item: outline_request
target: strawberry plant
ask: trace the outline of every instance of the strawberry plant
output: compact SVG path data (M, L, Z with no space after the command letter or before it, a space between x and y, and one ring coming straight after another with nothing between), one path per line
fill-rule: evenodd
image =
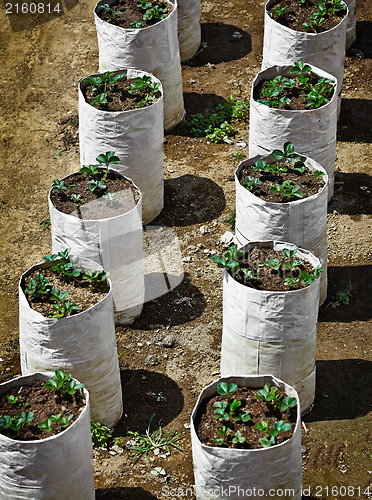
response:
M55 374L52 379L48 379L45 384L45 387L48 389L58 391L65 394L74 395L78 391L80 391L83 387L84 389L84 385L71 378L71 374L67 374L61 369L55 370Z
M89 77L84 79L84 82L92 85L94 93L98 94L92 99L90 103L91 105L98 104L105 106L108 102L107 98L109 93L114 89L116 83L124 78L125 78L125 74L119 74L115 75L114 73L108 71L104 73L105 74Z
M17 432L23 428L25 424L30 422L33 420L34 412L21 412L20 415L16 415L12 417L8 415L6 415L0 418L0 426L7 430L11 430Z
M128 92L132 94L140 92L144 98L138 103L137 107L144 107L148 103L154 102L156 98L156 94L159 90L160 86L160 82L156 82L152 81L151 77L145 75L142 77L138 77L134 79L133 83L130 84L130 88Z

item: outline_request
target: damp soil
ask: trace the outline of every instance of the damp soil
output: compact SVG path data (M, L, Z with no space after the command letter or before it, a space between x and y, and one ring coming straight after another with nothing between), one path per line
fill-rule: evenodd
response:
M303 23L310 23L309 16L311 16L318 10L317 6L320 2L316 0L307 0L301 5L298 0L280 0L273 5L269 10L272 14L274 20L283 25L297 31L312 33L320 33L331 29L338 25L345 16L346 11L342 11L324 16L324 22L319 26L306 29L303 25ZM278 18L273 10L286 6L284 13ZM325 4L329 8L333 2L329 2Z
M35 381L30 385L26 385L20 386L0 396L0 417L7 415L12 417L19 415L23 412L33 412L33 418L31 422L26 422L21 430L15 431L4 428L0 426L0 433L13 439L22 441L39 440L47 438L65 430L62 426L60 419L52 423L52 430L39 429L38 424L42 422L46 422L49 417L61 414L60 418L72 416L71 424L78 418L85 406L85 400L82 393L78 391L73 395L63 393L45 388L45 381ZM7 400L10 395L14 396L18 398L16 402L12 404Z
M26 277L22 288L24 291L28 284L40 274L47 278L52 289L57 289L63 292L68 292L67 300L70 300L72 304L78 304L79 310L71 313L71 315L85 311L105 298L110 289L106 281L97 284L92 288L91 283L86 280L59 275L49 269L40 269L35 270ZM40 299L32 299L30 294L24 292L28 300L30 307L40 313L45 317L53 317L53 303L44 297Z
M274 97L268 97L263 93L270 88L270 83L274 80L262 80L259 82L254 90L254 98L256 101L260 99L268 102L271 107L279 107L273 103L278 101L282 98L288 98L290 101L281 106L281 109L294 110L307 110L316 109L322 106L317 106L313 104L309 105L309 101L306 96L311 90L305 90L299 81L298 78L293 75L286 80L294 80L294 86L291 88L286 86ZM326 104L331 100L334 93L334 85L329 83L321 84L322 91L321 95L327 99L322 105ZM309 77L309 84L312 89L318 84L321 78L312 73Z
M107 84L107 104L94 103L92 106L100 110L107 111L126 111L145 108L155 103L161 96L160 91L153 94L150 93L150 98L146 100L145 96L142 91L136 90L132 91L131 86L135 79L128 79L124 78L113 84ZM93 98L100 94L100 92L96 91L94 85L88 84L83 92L84 97L87 103L90 104Z
M260 180L261 184L253 186L250 190L252 194L268 202L277 203L285 203L295 201L301 198L306 198L314 195L320 192L323 188L325 184L323 180L316 177L311 169L308 168L303 162L299 161L295 163L287 161L276 161L273 165L280 167L280 171L275 173L273 171L263 172L254 170L254 165L246 165L241 171L239 177L240 184L244 186L247 181L246 176L253 177ZM303 196L300 197L296 196L285 197L282 193L277 193L270 190L277 184L281 184L289 180L292 184L300 187L299 193ZM295 169L304 169L303 172ZM287 168L287 172L282 170Z
M286 279L291 278L299 280L302 271L312 275L314 268L310 262L295 255L290 259L285 256L282 251L277 251L271 248L266 248L263 246L254 246L248 255L244 255L239 262L239 270L234 276L235 280L244 285L258 290L277 291L287 291L300 289L308 286L302 281L293 287L286 284ZM258 280L252 279L248 279L240 269L249 269ZM293 263L293 269L288 266L284 263ZM298 265L294 265L294 261L298 261Z
M144 13L147 11L139 7L139 0L119 0L111 5L109 10L103 9L97 7L96 12L99 17L110 24L124 28L132 28L131 23L135 21L143 23L140 27L148 27L154 25L162 19L150 18L152 19L144 19ZM152 7L157 6L162 10L161 15L165 18L172 12L173 8L170 3L156 0L150 1Z
M86 220L96 220L115 217L130 211L136 206L140 198L140 194L130 181L115 171L109 170L108 174L105 180L106 188L92 191L89 188L89 182L93 178L87 173L76 172L63 180L67 190L51 191L50 197L54 207L61 212ZM77 205L71 201L71 194L80 195L84 202ZM101 170L96 176L97 180L103 180L105 176L105 171Z
M161 260L151 261L146 273L146 286L167 276L170 288L159 297L148 299L140 317L130 326L116 328L123 396L124 414L114 432L114 437L126 436L129 429L145 434L153 413L151 431L161 426L165 433L173 428L182 435L181 452L175 449L165 458L150 452L152 463L144 457L132 464L132 454L125 449L94 450L94 474L97 500L161 500L165 498L164 487L192 491L194 482L190 432L190 416L202 388L219 378L222 325L222 272L210 259L211 251L224 252L220 237L233 228L227 221L235 207L235 173L238 152L248 158L249 122L248 118L237 125L233 144L213 144L206 138L191 138L180 125L166 135L164 145L165 209L150 226L166 226L178 241L184 280L175 285L168 251ZM346 57L340 121L338 125L335 194L328 207L328 298L320 309L317 331L316 369L316 396L313 409L301 420L304 500L355 500L369 496L357 494L357 487L366 488L370 485L371 460L369 447L372 410L372 374L370 285L372 281L371 221L372 165L371 129L372 75L372 43L371 39L372 7L370 0L357 0L357 41ZM51 233L39 223L49 218L47 196L53 181L76 171L79 164L78 107L78 78L98 72L98 46L92 13L96 0L63 2L64 12L59 16L5 15L5 9L0 9L0 31L3 60L0 98L3 130L0 145L1 157L12 159L1 163L0 203L2 248L0 256L0 379L4 381L20 374L18 308L18 279L24 271L51 253ZM264 5L254 0L209 0L202 3L202 45L198 54L181 67L186 111L191 115L227 102L230 95L249 100L252 81L261 69ZM349 306L337 301L337 292L346 288L350 280L352 288ZM346 495L332 494L333 487L350 486ZM158 466L164 468L166 476L154 476L151 472ZM162 392L167 400L159 401L153 395ZM145 235L154 230L146 227Z
M206 398L201 404L196 415L195 422L196 432L200 441L205 445L210 446L216 446L225 448L256 449L263 448L258 439L265 437L264 433L255 426L263 420L267 422L269 430L274 429L277 422L282 421L291 425L291 429L284 432L280 432L276 438L275 444L279 444L289 439L293 434L295 426L297 415L296 407L283 411L264 401L255 399L259 391L244 387L238 387L236 391L229 395L230 406L232 401L241 401L240 405L228 419L215 418L215 403L228 401L228 397L217 394L213 396ZM220 431L222 425L226 426L229 430L226 435L226 439L223 444L216 444L215 440L221 437ZM244 412L249 412L250 418L248 422L235 421L235 417ZM244 443L233 443L232 440L237 432L241 432L241 436L247 438ZM288 396L284 393L278 390L277 394L283 394L283 400Z

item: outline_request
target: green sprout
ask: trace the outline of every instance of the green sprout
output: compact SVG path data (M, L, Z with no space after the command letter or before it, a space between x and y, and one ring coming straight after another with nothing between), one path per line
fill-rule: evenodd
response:
M265 264L266 264L266 266L273 268L275 270L279 270L281 266L280 267L280 262L278 258L270 258L272 259L268 259Z
M268 422L262 419L260 424L256 424L256 428L262 431L266 436L257 440L261 443L262 447L266 448L276 444L276 438L280 432L288 432L291 428L291 424L285 422L281 420L275 424L274 429L269 430L268 426Z
M215 263L221 268L226 268L230 270L234 276L237 272L239 267L239 262L238 262L243 255L243 251L237 249L237 243L236 245L231 246L229 250L222 256L217 256L215 255L211 256L211 260Z
M54 179L52 187L52 190L55 192L64 191L62 190L67 190L67 188L65 185L63 180Z
M80 383L73 379L71 379L71 374L67 374L61 369L55 370L55 374L52 379L48 379L45 384L45 387L48 389L58 391L65 394L73 395L77 392L84 388L84 384Z
M237 431L232 439L232 443L235 444L242 444L246 442L246 437L242 436L241 432L239 431Z
M222 437L216 438L215 437L214 442L218 445L223 445L227 440L227 436L230 430L228 426L222 425L220 429L218 430L218 434Z
M139 77L135 78L133 82L130 85L129 93L135 93L139 92L143 96L143 100L138 103L137 107L144 107L148 103L154 102L156 98L156 94L159 90L160 86L160 82L154 82L150 76L143 75L143 77Z
M0 426L7 430L11 430L15 432L19 432L23 428L25 424L30 422L33 420L34 412L21 412L20 415L16 415L12 417L8 415L6 415L0 418Z
M250 176L246 176L245 181L242 185L247 189L247 190L252 191L254 187L261 185L263 183L258 178Z
M300 186L293 184L291 180L286 180L281 184L277 183L269 189L273 192L277 194L281 194L287 202L290 198L294 196L295 197L302 198L303 196L300 190Z
M144 27L144 25L143 21L132 21L129 26L129 28L134 29L140 29Z
M31 280L25 288L25 292L30 295L31 300L37 300L49 296L51 290L51 286L49 283L49 279L40 272L33 280Z
M107 98L109 93L115 88L115 84L119 81L125 78L125 74L118 74L116 75L112 72L108 71L101 75L89 77L84 80L85 83L92 85L93 90L97 95L92 99L90 103L91 105L98 104L105 106L108 102Z
M106 21L106 22L110 23L121 13L117 11L112 11L111 15L110 15ZM108 12L112 10L108 4L105 4L97 7L97 11L102 10L104 10Z
M97 288L98 284L104 282L108 279L109 275L110 274L103 270L101 271L92 271L88 269L87 269L83 275L83 279L88 280L91 282L90 288L92 292L93 291Z
M38 424L38 428L47 432L51 432L52 430L52 423L54 422L58 422L59 418L60 419L62 415L61 413L59 414L50 416L45 422L41 422Z

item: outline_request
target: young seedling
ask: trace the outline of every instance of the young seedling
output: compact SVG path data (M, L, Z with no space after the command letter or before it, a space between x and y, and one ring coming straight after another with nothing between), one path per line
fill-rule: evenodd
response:
M310 275L306 271L302 270L301 271L300 277L297 279L292 278L288 277L285 280L285 284L292 288L292 287L296 287L301 285L302 283L306 285L307 286L311 284L314 280L319 278L321 273L322 271L323 273L323 268L319 267L316 267Z
M23 428L25 424L30 422L33 420L34 412L23 412L19 415L12 416L6 415L0 418L0 426L7 430L11 430L15 432L19 432Z
M54 192L58 192L62 191L67 190L67 187L65 185L63 180L54 179L52 187L52 189Z
M335 296L336 300L344 305L349 305L350 299L352 295L351 293L352 287L351 282L349 281L346 288L338 291Z
M67 374L61 369L55 371L55 374L52 379L48 379L45 384L45 387L48 389L58 391L67 394L74 395L78 391L84 388L84 384L79 383L75 380L71 378L71 374Z
M237 431L232 439L232 443L235 444L242 444L246 442L246 437L242 436L241 432L239 431Z
M297 162L300 160L300 156L294 152L294 145L292 142L288 142L284 144L284 151L278 150L280 149L275 149L272 153L272 154L276 160L283 161Z
M249 281L260 282L261 280L254 272L252 269L246 268L242 268L240 269L245 276Z
M272 19L277 20L282 17L283 17L284 13L287 8L286 4L285 6L280 7L273 9L269 12L268 13Z
M267 265L266 266L273 268L275 270L279 270L281 266L278 258L274 258L267 260L265 264Z
M88 269L87 269L83 275L83 279L90 281L91 283L90 287L91 291L94 291L98 285L98 284L103 282L107 280L110 274L103 270L101 271L92 271Z
M125 74L119 74L115 75L114 73L107 71L102 75L94 76L86 78L84 82L92 85L94 92L98 94L92 99L90 103L91 105L98 104L105 106L108 102L107 98L109 93L115 88L115 84L122 79L125 78Z
M320 179L327 174L324 173L326 172L323 172L319 170L315 170L313 173L316 178L316 179Z
M7 396L7 398L8 402L16 407L18 407L18 399L20 399L16 396L14 395L11 395Z
M224 256L211 256L212 261L216 263L220 268L226 268L230 270L233 276L237 273L239 266L239 260L243 255L243 251L237 249L237 243L236 245L231 246L229 250L225 252Z
M129 28L134 29L140 29L144 27L144 25L143 21L132 21L129 26Z
M70 425L71 425L74 415L73 414L69 414L71 415L61 417L60 422L61 427L64 429L65 429Z
M106 200L106 205L108 205L113 204L118 202L119 200L118 196L116 194L111 192L107 192L107 193L103 195L103 199L104 197Z
M254 170L260 172L269 172L272 170L272 166L271 164L267 164L266 162L262 160L258 160L253 167Z
M281 184L277 183L269 189L275 193L280 194L284 197L285 201L289 201L290 198L294 196L295 197L302 198L303 196L300 190L300 186L293 184L291 180L286 180Z
M62 414L61 413L59 414L50 416L45 422L41 422L38 424L38 428L47 432L51 432L52 430L52 423L55 422L56 422L61 418Z
M85 202L81 194L76 194L74 193L70 195L70 196L71 201L78 207L79 206Z
M217 419L221 418L223 420L227 420L229 419L229 415L227 411L229 406L229 402L225 401L214 402L214 407L216 408L214 411L214 418Z
M285 423L281 420L275 424L274 429L269 430L268 423L263 419L260 424L256 424L256 428L262 431L266 436L258 440L264 448L269 447L276 444L276 439L277 435L281 432L288 432L291 428L291 424Z
M259 178L248 176L246 176L245 181L242 185L247 189L247 190L252 191L254 187L261 185L262 183Z
M40 272L33 280L31 280L25 288L25 292L31 296L31 300L36 300L41 299L49 296L51 290L51 286L49 284L49 279Z
M160 82L153 82L151 76L140 76L134 79L130 85L130 89L128 91L131 95L138 92L142 94L143 100L137 104L137 107L142 108L149 102L154 102L156 93L159 91L160 86Z
M299 62L295 62L293 66L290 70L291 73L297 76L297 79L300 85L301 86L299 87L308 92L311 88L310 80L311 70L311 66L300 61Z
M111 15L110 15L106 21L106 22L110 23L121 13L117 11L112 11ZM104 10L108 12L112 10L108 4L105 4L97 7L97 11L102 10Z
M222 425L220 429L218 430L218 434L222 437L214 439L214 442L218 445L223 445L227 440L227 436L230 430L228 426Z
M258 390L258 394L254 397L258 400L263 400L271 404L276 408L280 408L279 407L280 402L283 397L283 393L279 391L278 393L278 388L275 386L270 387L270 383L266 383L268 384L265 384L264 389Z
M284 262L284 266L288 268L289 267L291 271L295 270L297 267L302 265L303 261L298 259L294 259L294 257L297 253L297 249L295 249L291 250L287 248L283 249L283 254L289 259L291 260Z

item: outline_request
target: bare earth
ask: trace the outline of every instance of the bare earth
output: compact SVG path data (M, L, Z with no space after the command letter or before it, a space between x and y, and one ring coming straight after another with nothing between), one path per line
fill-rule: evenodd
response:
M177 129L165 137L165 209L153 224L170 226L177 232L184 261L185 280L175 290L146 305L142 315L131 328L117 328L118 349L122 374L125 415L114 435L124 436L127 428L144 432L153 413L152 431L161 426L182 433L181 452L173 449L171 456L163 458L150 454L154 464L142 457L134 466L128 451L95 451L94 461L97 499L159 499L167 497L168 488L192 488L193 478L189 425L190 414L201 388L218 377L222 321L222 292L220 271L210 260L210 250L222 251L218 239L229 227L225 221L235 204L234 173L236 162L233 154L248 150L235 145L238 138L248 142L248 121L239 125L234 145L209 144L207 140L187 137ZM341 117L338 132L335 196L329 207L329 297L319 313L317 356L317 391L314 409L303 420L303 470L306 499L372 498L372 452L371 447L372 373L370 328L372 315L370 305L372 274L371 227L372 33L372 6L370 0L358 0L357 42L347 56ZM51 252L50 232L39 225L42 220L48 218L47 193L54 179L70 174L79 169L77 83L80 78L98 71L98 48L92 12L95 2L61 0L61 14L34 16L30 14L6 15L3 2L0 13L1 59L1 146L0 207L1 213L0 372L2 381L20 373L18 338L18 281L21 273ZM186 108L188 112L200 111L226 99L231 94L248 99L252 80L260 68L262 46L264 1L202 0L202 40L208 44L199 55L182 67ZM337 303L335 293L346 286L349 280L352 285L352 297L348 306ZM156 477L149 473L156 466L164 467L167 477ZM172 347L163 346L162 339L173 335ZM243 35L239 42L230 41L235 30ZM156 394L164 393L166 401L156 401Z

